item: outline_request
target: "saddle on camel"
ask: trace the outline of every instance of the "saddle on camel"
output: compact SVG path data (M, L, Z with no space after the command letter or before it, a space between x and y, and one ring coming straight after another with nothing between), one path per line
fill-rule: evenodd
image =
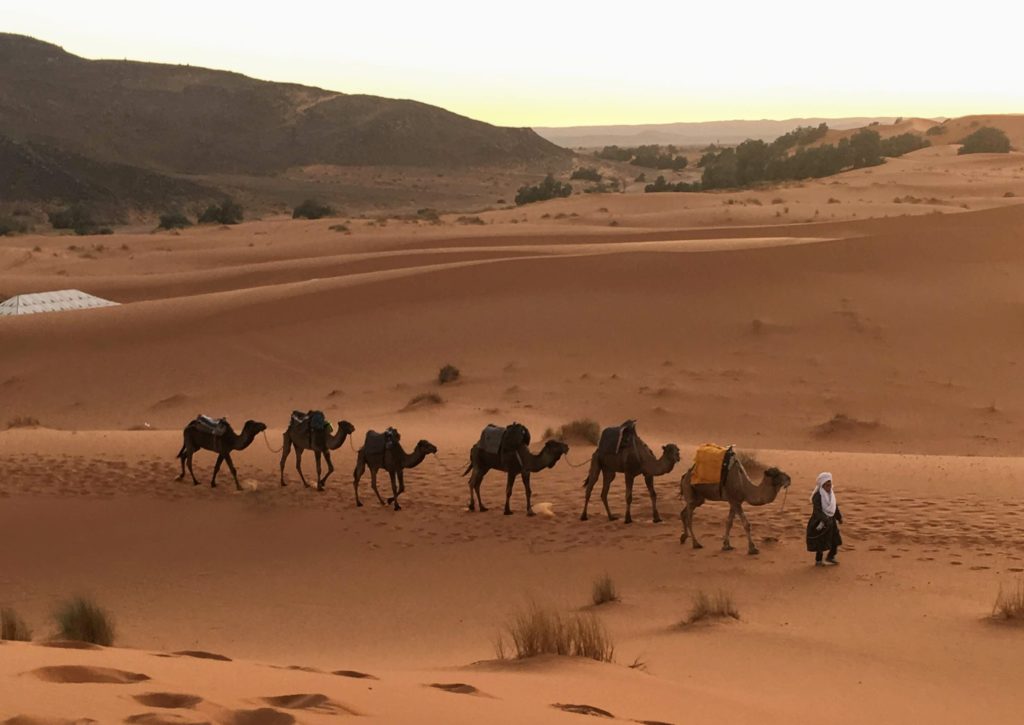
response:
M499 426L489 423L483 430L478 444L481 451L494 455L501 456L509 452L516 452L524 445L528 446L532 440L529 430L525 425L514 422L507 426Z
M599 441L598 448L599 456L608 454L615 455L625 450L632 450L637 453L637 441L636 420L630 419L620 425L606 428L602 431Z
M734 446L725 447L708 443L698 447L695 453L691 477L691 483L695 485L700 484L714 484L723 487L728 475L729 469L735 457Z
M310 448L314 448L314 437L321 443L326 436L331 434L333 428L323 412L318 410L312 410L304 413L297 410L292 412L290 426L298 430L300 434L308 438Z

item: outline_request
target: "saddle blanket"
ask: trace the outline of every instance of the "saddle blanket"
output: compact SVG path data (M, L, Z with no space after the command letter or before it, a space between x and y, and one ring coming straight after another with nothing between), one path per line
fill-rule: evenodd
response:
M210 434L217 436L223 435L228 430L229 426L226 418L215 418L211 416L199 414L191 424Z

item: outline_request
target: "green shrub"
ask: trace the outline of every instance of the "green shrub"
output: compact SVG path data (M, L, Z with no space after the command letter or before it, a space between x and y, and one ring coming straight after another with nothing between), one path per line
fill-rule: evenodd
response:
M115 630L113 621L105 611L93 602L83 597L76 597L62 604L54 616L59 635L62 639L86 642L110 647L114 643Z
M61 210L47 214L53 229L69 229L80 235L85 235L96 233L98 226L91 213L88 209L81 205L76 204Z
M936 125L931 127L926 131L926 135L931 136L937 136L946 134L948 132L948 128L943 125Z
M457 218L456 223L466 225L485 225L486 223L481 217L473 215L474 216L461 216Z
M292 218L319 219L334 215L334 210L328 205L324 204L312 199L307 199L293 209L293 214Z
M1008 153L1010 149L1010 142L1005 132L1000 129L992 127L982 127L961 140L962 146L959 151L959 155L978 153Z
M905 133L882 140L880 144L881 155L887 157L898 157L913 151L930 146L931 142L913 133Z
M162 214L159 218L158 228L167 230L176 229L182 229L191 226L192 222L184 214L178 211Z
M438 380L439 384L445 384L453 382L459 379L461 373L458 368L450 364L445 364L440 370L438 374Z
M441 223L440 214L436 209L430 208L422 208L417 211L417 218L436 224Z
M15 610L7 607L0 609L0 640L15 641L31 641L31 631L25 623L18 615Z
M214 223L226 225L232 225L240 223L243 219L243 206L229 198L224 200L221 204L211 204L198 216L198 223L203 224Z
M25 233L28 229L26 225L13 217L0 216L0 236L7 236L17 234Z
M543 181L535 185L524 185L518 189L515 201L517 206L556 198L567 197L572 194L572 186L568 183L557 181L552 174L548 174Z
M699 192L702 188L702 184L698 182L689 183L685 182L669 183L664 176L659 175L656 179L654 183L646 185L644 189L645 193L676 192Z

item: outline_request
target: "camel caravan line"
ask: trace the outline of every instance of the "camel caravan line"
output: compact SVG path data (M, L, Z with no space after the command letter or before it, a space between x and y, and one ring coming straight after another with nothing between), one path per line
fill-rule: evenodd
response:
M693 461L680 480L680 492L684 505L680 515L683 526L680 543L692 538L693 549L702 548L693 530L693 512L707 501L728 502L729 508L722 548L731 551L730 531L737 516L746 532L749 554L758 554L742 505L761 506L773 502L790 484L790 476L774 467L764 470L761 482L754 484L732 447L706 444L698 448ZM617 474L624 474L626 499L624 523L632 523L631 510L635 478L642 477L651 502L653 523L661 522L653 478L669 474L681 460L680 448L674 444L664 444L659 458L638 434L634 419L603 430L583 483L584 499L580 520L587 521L590 498L599 476L602 480L601 499L609 521L618 519L609 506L608 493ZM531 434L525 425L514 422L507 426L487 425L469 452L469 462L462 475L468 477L468 511L487 512L479 492L484 478L491 469L507 473L504 515L512 515L511 500L516 478L522 479L528 516L533 516L531 475L553 467L570 451L566 442L548 439L537 454L530 450ZM391 426L382 432L367 430L362 447L358 449L353 481L356 505L360 507L359 482L368 467L372 489L380 504L400 510L399 498L405 491L404 470L415 468L439 449L427 440L420 440L409 453L403 447L399 431ZM355 427L345 419L333 426L321 411L294 411L284 432L280 460L280 484L286 486L284 467L293 448L297 474L305 487L310 488L301 467L302 454L309 449L315 456L317 490L322 492L334 469L330 452L341 447L354 433ZM182 470L177 480L183 480L187 468L195 486L199 484L192 467L193 454L202 449L218 454L210 484L213 488L222 463L226 463L238 490L242 490L230 453L244 450L267 428L263 422L248 420L237 434L226 419L199 416L183 428L183 444L178 454ZM389 474L392 494L385 499L378 487L377 476L381 468Z

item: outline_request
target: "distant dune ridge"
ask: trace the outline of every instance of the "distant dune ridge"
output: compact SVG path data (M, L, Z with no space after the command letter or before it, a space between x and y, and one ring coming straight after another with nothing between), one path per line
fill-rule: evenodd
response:
M85 60L54 45L24 36L0 33L0 169L18 167L17 177L0 176L1 188L19 198L40 199L51 197L99 199L111 194L130 195L139 202L148 202L153 194L203 197L210 189L168 176L175 174L272 174L292 167L316 164L463 167L474 165L514 165L568 157L569 153L525 128L501 128L419 102L340 93L305 86L256 80L236 73L192 67L116 60Z

